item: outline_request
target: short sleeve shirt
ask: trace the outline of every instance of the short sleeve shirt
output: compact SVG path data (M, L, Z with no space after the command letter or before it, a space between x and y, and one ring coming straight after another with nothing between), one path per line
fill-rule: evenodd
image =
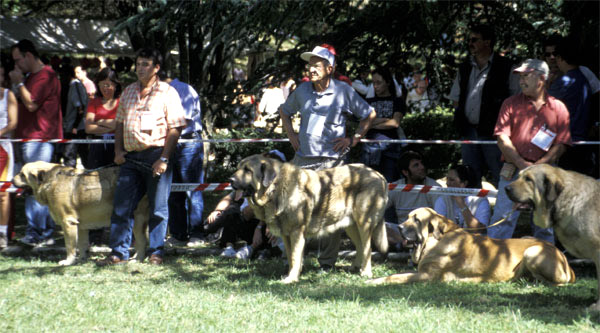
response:
M164 146L167 133L170 128L184 127L186 123L182 106L179 96L175 89L165 82L157 81L146 96L140 97L140 83L136 82L128 86L123 92L120 101L116 116L116 121L123 124L123 135L124 147L126 151L141 151L151 147L160 147Z
M560 101L551 96L547 95L543 106L537 112L531 100L521 93L510 97L505 100L500 110L499 115L494 132L494 136L507 135L521 157L530 162L535 162L545 155L547 152L530 142L543 126L557 135L554 139L551 145L562 144L571 145L571 139L569 125L569 114L565 105Z
M106 109L103 105L101 96L96 98L92 99L89 104L87 109L87 113L91 113L94 114L94 119L95 121L103 119L115 119L117 110L119 105L119 99L117 99L116 106L112 109Z
M390 191L388 194L388 202L387 207L394 207L398 221L388 221L386 222L402 223L408 218L408 214L414 209L424 207L434 208L435 202L439 196L426 193L420 193L397 191ZM439 183L430 177L426 177L425 180L424 185L431 186L437 186L442 187ZM404 185L406 183L405 179L401 179L392 184Z
M322 92L316 92L311 82L302 83L288 98L282 106L282 112L290 117L300 111L301 121L299 135L300 149L295 153L303 157L326 157L335 158L339 157L339 152L334 151L334 139L345 137L346 117L353 115L361 120L366 119L373 109L350 85L331 78L328 88Z

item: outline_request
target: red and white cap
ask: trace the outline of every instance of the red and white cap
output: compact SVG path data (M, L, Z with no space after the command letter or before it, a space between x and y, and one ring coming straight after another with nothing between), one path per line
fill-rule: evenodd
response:
M537 71L547 76L548 76L549 72L549 67L546 62L538 59L527 59L521 63L519 67L516 68L512 71L515 73L528 73L533 71Z
M313 52L306 52L302 53L300 57L304 60L308 62L312 56L318 57L327 60L331 66L334 66L335 58L335 54L332 52L327 48L321 46L317 46L311 51Z

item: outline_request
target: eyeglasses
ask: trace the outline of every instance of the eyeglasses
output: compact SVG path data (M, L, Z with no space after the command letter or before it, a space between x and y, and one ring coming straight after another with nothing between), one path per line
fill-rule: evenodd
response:
M546 52L544 53L545 57L549 57L554 56L556 57L558 55L556 51L552 52Z
M101 84L100 87L103 88L113 88L116 86L113 84Z

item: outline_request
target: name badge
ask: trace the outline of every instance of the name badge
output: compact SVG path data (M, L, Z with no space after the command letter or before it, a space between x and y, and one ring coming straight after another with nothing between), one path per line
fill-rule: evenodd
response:
M140 121L140 130L143 131L152 131L155 126L156 128L156 117L152 112L148 111L143 111L139 113Z
M531 141L534 145L545 151L548 151L551 146L553 141L556 136L556 133L552 132L551 130L547 129L545 125L536 133L536 134L532 140Z
M307 133L311 135L312 136L318 136L318 137L322 136L324 125L326 118L327 117L316 114L311 114L309 118L307 129Z

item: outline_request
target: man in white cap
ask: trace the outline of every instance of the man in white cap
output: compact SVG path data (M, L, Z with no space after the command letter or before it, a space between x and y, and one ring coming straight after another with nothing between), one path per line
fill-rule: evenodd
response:
M544 163L553 164L571 143L571 139L569 127L569 114L565 104L546 93L545 84L549 74L549 68L545 61L534 59L528 59L513 71L520 75L519 82L522 92L508 98L503 102L495 128L494 133L497 138L498 146L502 153L504 164L501 170L496 203L491 222L495 223L511 211L513 204L506 194L505 187L515 179L519 171L531 165ZM488 229L488 237L503 239L512 237L519 214L517 210L505 222ZM554 243L554 235L553 230L540 228L531 223L534 237Z
M310 82L304 82L291 94L279 110L283 126L296 153L291 163L303 167L318 170L341 164L345 153L347 149L356 145L369 129L373 120L376 116L375 110L349 85L333 78L335 62L335 50L330 45L317 46L310 52L303 52L300 57L308 62ZM332 235L329 240L321 240L321 244L325 244L327 248L321 249L319 261L323 269L330 269L335 265L341 232ZM360 120L356 133L346 134L346 117L352 114ZM301 123L299 133L295 132L292 126L291 116L300 111Z

